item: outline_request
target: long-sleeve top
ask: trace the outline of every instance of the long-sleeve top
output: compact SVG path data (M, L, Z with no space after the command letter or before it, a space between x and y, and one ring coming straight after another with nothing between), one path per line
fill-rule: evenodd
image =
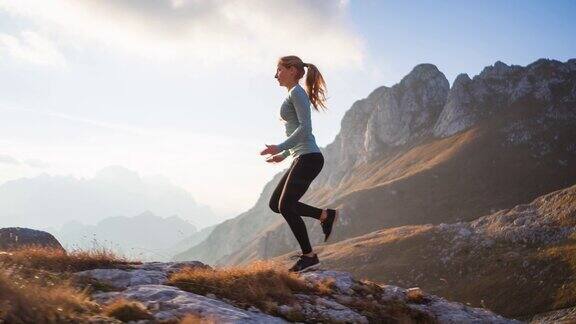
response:
M312 133L311 110L311 104L307 93L298 83L290 89L286 98L281 106L280 113L281 118L285 121L285 132L288 138L283 142L277 146L285 157L291 154L296 157L302 154L316 152L321 152L316 143L314 135Z

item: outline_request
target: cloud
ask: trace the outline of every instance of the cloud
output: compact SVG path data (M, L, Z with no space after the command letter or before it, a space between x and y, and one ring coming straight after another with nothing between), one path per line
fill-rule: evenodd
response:
M8 155L2 154L0 154L0 163L6 164L19 165L20 163L19 161L12 157Z
M17 35L13 35L5 33L0 33L0 59L5 55L17 60L37 65L53 67L60 67L65 66L66 60L55 44L48 38L33 31L26 30L21 32Z
M31 167L36 168L47 168L51 165L50 164L46 162L39 159L28 159L23 162L23 163Z
M193 65L212 65L230 62L241 65L268 63L281 55L296 54L309 61L318 62L325 67L347 67L351 65L361 65L364 57L364 44L362 38L352 32L346 15L347 1L303 1L236 0L218 1L184 0L57 0L48 2L41 0L0 0L0 9L16 16L28 19L42 26L50 26L51 30L58 35L84 44L96 41L112 49L118 49L150 59L162 61L178 60Z
M96 147L99 152L104 152L102 148L107 147L112 143L118 144L122 147L130 147L136 151L136 147L142 147L145 151L153 145L176 151L191 147L210 147L210 154L221 154L225 155L232 150L248 150L259 151L259 139L246 136L231 138L225 135L199 132L194 130L154 127L141 127L137 125L121 123L113 123L62 113L48 109L38 110L27 108L0 105L0 111L23 113L27 116L37 116L42 124L56 124L52 118L71 123L58 127L64 130L78 130L76 127L87 127L86 132L81 134L75 131L74 138L81 147L70 146L74 149L90 150L91 147ZM21 162L14 160L19 164L24 164L31 167L40 168L51 167L55 164L33 159ZM36 137L43 140L49 138L52 142L54 137L70 136L70 132L45 134L40 132L34 132Z
M46 168L50 166L50 164L42 160L33 158L31 159L27 159L23 161L22 162L13 157L9 155L4 154L0 154L0 164L21 165L25 165L34 168Z

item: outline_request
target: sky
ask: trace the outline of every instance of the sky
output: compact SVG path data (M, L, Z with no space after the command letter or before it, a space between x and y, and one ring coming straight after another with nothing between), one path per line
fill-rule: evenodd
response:
M376 87L396 84L419 63L434 63L452 83L459 73L468 73L471 77L498 60L508 64L526 65L540 58L563 60L576 57L576 1L374 1L156 0L0 0L0 183L44 173L89 178L108 165L121 165L144 175L160 175L189 191L197 202L208 205L222 217L233 217L253 206L266 183L276 174L289 166L290 158L279 164L269 164L259 153L268 144L278 144L285 139L283 124L279 121L279 109L288 89L279 86L274 77L278 56L297 55L318 67L327 82L328 111L312 113L313 131L319 146L323 147L332 142L339 131L342 117L355 101L364 98Z

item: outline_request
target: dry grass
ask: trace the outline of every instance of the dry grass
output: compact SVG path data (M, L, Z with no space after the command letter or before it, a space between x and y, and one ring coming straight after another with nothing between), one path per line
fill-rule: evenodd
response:
M555 288L548 293L554 296L554 300L552 302L552 309L559 309L569 307L571 307L576 304L576 280L572 279L576 277L576 241L573 239L564 244L550 247L540 251L539 256L545 260L549 260L559 265L565 265L556 267L556 283L550 288Z
M320 282L314 287L316 292L321 295L327 295L332 293L336 290L335 285L336 279L332 277L328 277L328 278L323 280Z
M18 265L30 269L39 269L62 272L67 271L79 271L97 268L107 268L125 265L132 263L124 257L119 256L110 250L105 248L96 248L89 250L75 250L68 252L54 248L30 245L18 249L0 253L0 263L11 265Z
M214 319L209 317L202 317L202 316L198 314L194 314L190 313L185 316L179 323L180 324L214 324L218 322Z
M96 314L100 311L99 306L90 299L89 291L91 287L73 280L70 276L72 272L98 268L121 267L133 263L105 248L94 248L90 250L76 250L67 252L57 248L30 245L5 252L0 252L0 322L15 323L51 323L74 322L82 321L84 317Z
M56 323L70 321L84 314L94 313L99 306L91 302L87 293L74 287L68 281L62 281L55 284L46 286L42 284L20 276L15 273L9 274L5 269L0 272L0 322L13 323Z
M430 315L424 312L410 308L405 302L391 300L385 303L380 303L375 300L353 299L349 302L343 304L353 309L360 314L366 316L370 321L374 321L382 323L410 323L433 324L439 323L438 321Z
M299 293L310 295L321 295L326 297L335 293L335 278L330 277L313 285L309 284L297 274L289 272L283 267L278 267L278 262L266 261L256 261L244 266L233 266L217 269L185 268L174 274L169 278L169 283L185 290L204 295L211 293L222 299L227 298L243 309L254 306L271 315L283 317L290 321L307 321L294 294ZM366 317L371 321L377 322L384 319L388 322L411 323L435 323L434 319L422 312L410 309L404 302L391 302L383 304L378 302L383 290L378 284L366 280L352 287L360 297L345 299L341 302ZM279 312L277 307L282 304L294 306L288 311ZM372 294L370 298L365 297Z
M274 315L278 304L292 304L294 300L293 293L304 293L323 294L331 292L330 283L310 287L297 274L291 273L286 270L277 270L276 263L264 261L257 261L244 266L225 267L218 269L184 268L173 274L169 279L169 283L184 290L204 295L211 293L220 298L226 298L235 302L238 306L246 308L250 306L254 306Z
M126 299L127 298L120 297L104 307L102 313L107 316L115 318L124 322L142 320L152 319L154 318L151 312L140 302Z

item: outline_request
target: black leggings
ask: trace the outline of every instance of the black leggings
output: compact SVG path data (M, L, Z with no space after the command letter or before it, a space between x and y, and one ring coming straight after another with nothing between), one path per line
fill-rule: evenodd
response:
M303 203L298 201L306 191L311 183L322 169L324 162L324 158L321 152L314 152L300 155L293 160L291 166L282 177L270 198L269 205L272 210L276 213L281 213L289 225L301 248L302 253L306 254L312 252L312 250L305 224L301 216L307 216L319 219L323 210Z

